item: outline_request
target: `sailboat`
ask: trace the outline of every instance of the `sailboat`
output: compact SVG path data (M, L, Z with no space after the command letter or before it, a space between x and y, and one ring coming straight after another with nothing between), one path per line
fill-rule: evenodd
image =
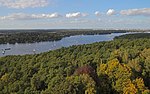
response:
M33 53L36 54L36 50L34 49L33 48Z
M2 50L2 54L4 55L5 54L5 50L3 48Z

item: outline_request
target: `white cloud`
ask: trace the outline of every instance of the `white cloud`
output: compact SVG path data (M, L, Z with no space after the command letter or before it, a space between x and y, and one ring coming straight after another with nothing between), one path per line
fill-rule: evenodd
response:
M31 17L37 19L50 18L56 18L63 17L59 14L57 13L53 13L51 14L32 14Z
M31 8L40 7L44 7L48 5L48 0L0 0L0 6L4 6L10 8L14 8L18 9L20 8L24 8L33 7Z
M75 13L70 13L66 14L66 18L75 18L84 17L88 15L89 14L77 12Z
M32 14L18 13L13 13L15 14L11 14L7 16L0 16L0 19L3 20L25 20L38 19L46 19L53 18L57 18L61 17L61 15L57 13L47 14Z
M113 9L109 9L106 14L109 16L117 14L116 13L114 9Z
M101 15L99 11L97 11L94 13L96 16L100 16Z
M137 15L150 16L150 8L144 8L140 9L133 9L125 10L121 10L120 13L122 15L133 16Z
M7 20L5 19L12 20L20 20L25 19L23 20L27 19L31 19L31 16L27 14L21 13L16 13L6 16L0 17L0 19Z

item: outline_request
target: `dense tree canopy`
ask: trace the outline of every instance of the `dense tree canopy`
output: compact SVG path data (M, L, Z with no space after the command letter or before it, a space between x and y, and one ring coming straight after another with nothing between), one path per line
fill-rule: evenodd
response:
M136 39L132 40L128 39L117 39L112 41L89 44L85 45L73 46L43 53L39 54L32 55L14 56L10 56L0 57L0 94L23 94L21 93L28 94L150 94L150 52L150 39L145 39L139 38L141 39Z
M114 38L117 39L136 39L143 38L150 39L150 33L136 33L134 34L129 34L116 37Z

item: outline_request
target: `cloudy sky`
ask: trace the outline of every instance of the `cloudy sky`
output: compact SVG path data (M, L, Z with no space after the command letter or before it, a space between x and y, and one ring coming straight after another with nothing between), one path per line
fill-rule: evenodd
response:
M0 29L150 29L150 0L0 0Z

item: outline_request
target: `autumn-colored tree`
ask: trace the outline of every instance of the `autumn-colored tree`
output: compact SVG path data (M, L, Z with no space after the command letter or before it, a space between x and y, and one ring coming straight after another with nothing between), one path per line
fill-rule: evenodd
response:
M87 65L80 67L75 70L74 74L77 75L86 74L93 78L93 80L96 82L97 86L99 83L99 79L96 72L95 71L91 66Z
M114 59L110 61L106 64L101 64L99 68L99 75L106 74L104 75L108 75L109 79L111 80L112 86L116 90L119 92L122 92L124 87L126 86L128 80L131 78L132 72L130 68L124 64L120 64L118 60L116 59Z

